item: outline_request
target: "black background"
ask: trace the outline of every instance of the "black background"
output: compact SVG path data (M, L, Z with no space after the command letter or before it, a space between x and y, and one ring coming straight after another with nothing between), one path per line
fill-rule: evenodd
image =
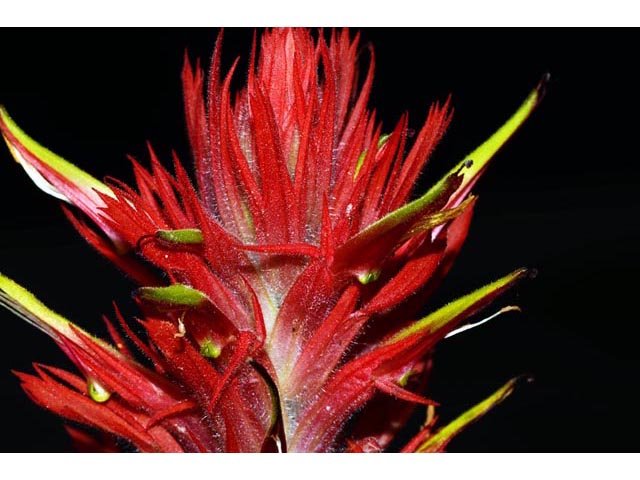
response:
M553 77L544 101L517 135L503 148L475 190L480 197L470 235L453 271L431 306L436 306L523 265L538 268L538 278L525 282L497 304L518 303L525 313L506 315L483 327L440 344L430 396L443 404L441 415L445 421L486 396L511 377L526 372L536 378L450 444L450 451L638 451L638 365L636 300L638 263L637 122L639 76L635 71L635 30L457 29L362 29L362 40L375 46L377 69L372 103L388 131L404 110L409 110L412 126L419 129L431 102L453 95L454 121L424 173L419 188L423 189L484 139L512 113L546 71ZM189 162L179 79L184 50L207 61L215 39L215 31L197 29L91 30L1 30L0 100L18 123L37 140L99 178L108 175L130 182L132 177L125 153L146 161L145 140L151 141L162 159L168 160L172 148ZM32 290L47 305L91 331L103 334L102 313L112 314L111 300L117 300L126 312L133 312L129 295L133 285L82 241L64 218L56 201L35 188L4 147L0 147L0 271ZM58 419L30 403L10 370L31 371L31 361L68 366L68 361L43 334L8 313L0 312L2 330L0 354L0 398L4 422L0 451L69 451L70 445ZM247 59L253 31L229 29L225 33L224 62L228 66L238 54Z

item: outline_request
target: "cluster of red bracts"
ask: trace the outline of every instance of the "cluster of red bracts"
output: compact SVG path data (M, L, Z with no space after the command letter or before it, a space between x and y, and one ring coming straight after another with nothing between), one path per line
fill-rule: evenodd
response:
M53 367L36 366L37 376L18 373L32 400L75 423L93 428L92 435L72 427L72 437L86 449L113 449L109 433L143 451L383 451L419 403L428 406L428 420L404 451L441 451L454 434L511 391L513 381L451 425L434 431L433 401L422 396L431 366L430 356L435 344L525 275L520 269L415 321L419 311L448 272L465 239L476 199L468 193L492 156L525 119L540 99L541 87L537 88L508 122L424 195L408 203L415 181L451 119L449 105L435 105L408 152L406 115L390 134L383 135L367 105L373 79L373 54L363 86L357 90L357 41L345 31L316 39L306 29L267 30L251 55L247 86L231 98L230 85L236 63L224 79L220 75L220 39L215 48L207 85L202 70L185 62L183 77L187 124L195 163L196 187L176 156L173 176L162 166L150 147L151 170L132 159L136 190L113 180L103 184L34 142L1 110L0 128L14 156L43 189L80 209L64 209L77 230L99 251L143 286L136 291L147 339L139 338L118 313L119 328L107 321L115 347L94 338L47 309L23 288L0 275L0 302L52 336L79 369L81 377ZM128 348L128 341L148 360L145 367Z

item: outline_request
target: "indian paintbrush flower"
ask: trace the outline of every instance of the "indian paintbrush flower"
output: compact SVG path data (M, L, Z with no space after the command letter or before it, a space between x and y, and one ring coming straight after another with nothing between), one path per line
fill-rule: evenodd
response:
M221 70L221 39L216 43L208 78L186 58L182 74L186 119L195 167L195 186L175 155L171 175L149 146L150 170L133 160L135 189L114 180L101 182L34 141L0 108L0 129L13 156L42 190L71 205L62 208L73 225L96 249L141 285L133 295L140 307L144 335L137 335L117 310L117 323L107 323L113 343L98 339L46 307L21 286L0 275L0 303L50 336L77 367L77 373L35 363L35 374L16 373L31 400L72 422L68 430L80 448L110 450L113 437L125 440L141 451L255 452L260 451L383 451L419 405L427 405L427 421L401 451L442 451L454 435L512 392L515 379L448 425L437 427L434 401L423 396L436 343L466 327L459 326L528 274L519 269L420 318L418 313L450 269L466 237L477 198L470 191L492 157L525 120L542 97L543 81L501 128L422 195L411 201L414 183L451 120L450 101L434 104L415 139L409 140L406 115L385 135L368 106L374 71L373 50L364 82L357 83L358 35L353 40L346 30L315 37L305 29L267 30L251 53L246 86L232 95L230 84L238 62L223 76Z

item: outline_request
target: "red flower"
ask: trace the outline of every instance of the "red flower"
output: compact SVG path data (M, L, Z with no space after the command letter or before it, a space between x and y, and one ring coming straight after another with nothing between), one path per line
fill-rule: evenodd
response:
M143 286L136 291L147 338L139 338L118 313L119 329L108 323L115 347L95 338L45 307L23 288L0 275L0 303L50 335L76 365L80 375L35 364L37 375L18 373L26 392L35 402L77 424L92 427L88 432L71 427L72 436L83 449L112 449L109 434L128 440L140 451L380 451L386 448L418 404L428 405L428 421L403 451L441 451L452 436L512 391L514 380L447 426L435 430L434 401L422 397L435 345L527 273L520 269L416 320L416 315L449 270L466 237L476 198L469 192L491 158L533 110L541 96L541 84L494 135L454 167L449 174L416 200L410 201L414 183L452 118L449 102L432 105L424 125L409 148L406 116L386 135L367 107L373 76L373 51L366 79L358 91L356 82L358 40L344 31L316 40L304 29L266 31L251 57L247 86L233 96L229 87L237 64L222 78L218 40L207 82L198 64L193 68L187 59L182 74L187 125L196 168L195 187L176 157L172 176L150 150L150 170L133 161L136 189L114 181L102 183L36 143L17 126L4 109L0 110L0 129L15 158L42 189L78 208L64 210L73 224L90 243ZM120 330L148 361L137 361Z

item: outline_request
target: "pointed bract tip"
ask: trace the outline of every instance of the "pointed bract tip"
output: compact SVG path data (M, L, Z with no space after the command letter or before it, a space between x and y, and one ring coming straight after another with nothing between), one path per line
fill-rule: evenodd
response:
M9 120L11 119L6 108L3 104L0 104L0 120L4 123L6 123L8 118Z
M461 201L473 186L485 169L492 158L500 149L515 133L522 125L539 103L544 93L544 88L549 77L545 75L535 88L528 95L525 100L506 122L499 128L483 143L470 153L449 172L445 179L451 175L459 175L463 180L451 197L450 202L454 204ZM443 178L436 186L443 184Z
M40 177L49 173L54 173L62 178L56 185L49 186L59 191L65 201L75 203L73 199L73 190L76 189L91 197L95 202L99 201L93 190L112 197L114 196L112 190L105 184L40 144L28 135L13 119L4 107L0 105L0 129L15 160L23 166L27 165L38 171ZM17 149L21 148L25 152L28 158ZM51 183L49 179L42 179L48 183ZM40 184L34 179L37 185L42 188ZM45 193L51 193L45 189ZM30 171L26 169L30 175Z
M116 198L113 190L107 185L37 142L21 129L8 113L5 108L0 106L0 130L14 159L21 165L27 174L37 187L47 194L77 207L92 219L109 238L113 242L116 252L120 254L128 250L126 243L105 217L102 210L105 206L104 197Z
M62 316L47 307L30 292L12 280L0 273L0 305L28 323L51 337L57 343L68 341L77 342L80 335L104 348L110 348L107 343L100 339L91 335Z
M55 339L59 335L72 335L69 325L69 321L58 314L52 311L43 304L30 292L9 278L0 273L0 305Z
M443 451L447 444L460 432L483 416L495 406L506 399L522 381L530 382L531 377L525 375L521 375L510 380L483 401L477 404L440 429L417 448L415 452L439 452Z

